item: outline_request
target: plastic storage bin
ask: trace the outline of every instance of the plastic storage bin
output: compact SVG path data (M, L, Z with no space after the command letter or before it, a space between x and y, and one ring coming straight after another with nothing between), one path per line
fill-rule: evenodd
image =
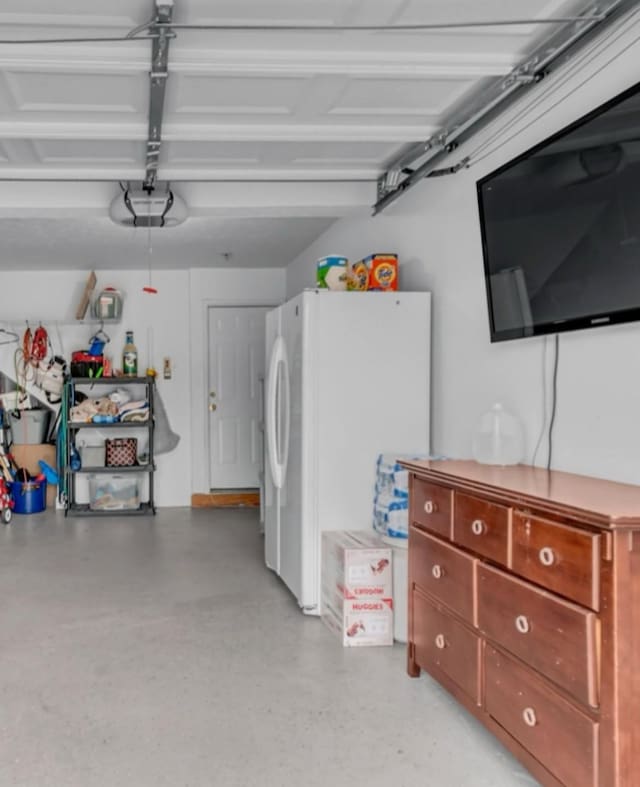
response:
M80 455L82 467L90 468L105 467L105 442L99 445L78 444L78 450Z
M140 508L140 479L137 474L116 475L88 474L90 503L89 508L94 511L112 511L135 510Z
M47 484L46 480L39 481L33 480L26 482L14 481L9 484L10 489L13 497L15 506L13 510L18 514L30 514L42 512L46 509L46 496Z
M10 420L13 442L20 444L41 444L45 442L48 429L51 411L42 407L41 409L26 409L18 411L11 411L10 416Z

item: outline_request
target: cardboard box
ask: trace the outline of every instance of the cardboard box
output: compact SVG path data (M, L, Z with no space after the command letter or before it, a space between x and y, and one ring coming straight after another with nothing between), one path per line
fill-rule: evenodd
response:
M344 598L355 599L362 597L385 598L392 599L392 583L391 548L383 543L377 535L368 531L329 531L322 534L322 584L334 586Z
M56 446L51 444L18 444L14 443L11 448L11 453L18 467L23 467L27 469L31 475L36 476L42 472L38 463L41 459L51 466L56 469ZM57 487L48 483L46 498L47 507L55 508L55 502L57 494Z
M348 265L347 276L347 289L351 291L365 291L368 289L369 271L364 260L359 261Z
M341 638L343 646L348 647L377 646L391 646L394 640L393 625L393 612L391 599L362 598L358 599L341 599L335 595L333 604L324 596L321 616L324 623Z
M378 536L367 531L329 531L322 534L321 603L321 618L327 626L341 637L343 646L356 646L393 645L393 613L392 550L382 542Z
M368 286L367 290L378 291L397 291L398 287L398 257L394 254L375 254L366 257L364 261L367 267L369 273Z

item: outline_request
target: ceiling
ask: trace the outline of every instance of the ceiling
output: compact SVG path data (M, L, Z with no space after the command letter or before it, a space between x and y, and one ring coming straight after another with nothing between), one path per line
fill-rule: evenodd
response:
M178 31L171 44L158 178L171 181L188 203L190 218L179 228L154 230L154 264L164 267L283 267L340 216L368 210L375 200L375 182L387 163L409 143L424 140L438 130L447 114L490 79L505 75L551 29L548 24L415 32L301 31ZM120 192L118 182L144 178L151 46L145 39L96 43L0 44L0 180L0 213L0 268L44 268L131 267L132 232L109 223L108 203ZM503 0L174 0L174 23L338 25L398 25L555 17L588 7L591 3L556 0L509 0L507 16ZM58 0L3 0L0 13L0 38L120 37L154 16L152 0Z

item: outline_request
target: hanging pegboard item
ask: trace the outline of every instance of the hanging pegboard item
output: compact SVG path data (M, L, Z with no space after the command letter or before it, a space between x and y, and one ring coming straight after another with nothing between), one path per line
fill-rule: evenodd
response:
M137 461L137 438L116 438L105 440L106 462L106 467L123 467L136 465Z

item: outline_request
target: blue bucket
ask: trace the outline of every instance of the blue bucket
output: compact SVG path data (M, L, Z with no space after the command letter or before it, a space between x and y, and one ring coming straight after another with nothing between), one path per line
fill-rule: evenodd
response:
M18 514L30 514L42 512L46 509L46 492L47 484L46 480L39 481L34 480L26 482L16 481L9 483L9 485L15 505L14 512Z

